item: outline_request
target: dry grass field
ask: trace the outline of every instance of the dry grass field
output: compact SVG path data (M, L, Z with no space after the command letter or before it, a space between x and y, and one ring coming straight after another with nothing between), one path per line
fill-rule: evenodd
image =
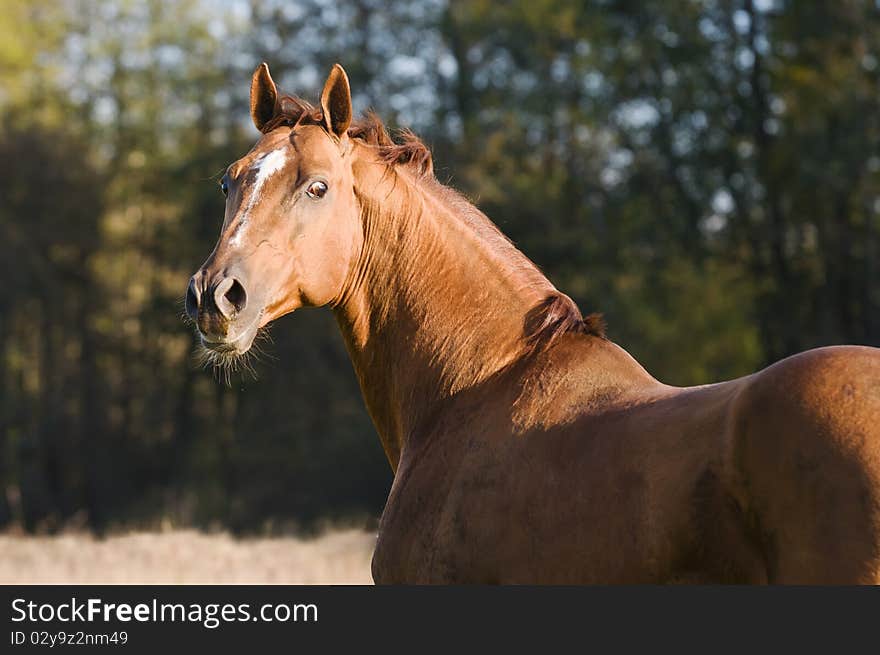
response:
M314 539L300 539L291 537L239 539L223 534L204 534L192 531L138 533L101 539L79 534L45 537L0 535L0 584L49 584L56 583L109 584L371 584L370 563L376 534L353 529L330 531Z

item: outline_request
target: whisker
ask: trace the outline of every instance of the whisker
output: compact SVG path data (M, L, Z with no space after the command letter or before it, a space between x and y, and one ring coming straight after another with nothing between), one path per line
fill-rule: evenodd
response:
M266 353L258 344L252 344L251 348L245 353L237 353L231 350L227 351L209 349L200 341L192 355L193 364L206 370L211 368L216 380L231 388L235 374L241 374L246 377L251 377L254 381L259 379L256 365L262 357L275 359Z

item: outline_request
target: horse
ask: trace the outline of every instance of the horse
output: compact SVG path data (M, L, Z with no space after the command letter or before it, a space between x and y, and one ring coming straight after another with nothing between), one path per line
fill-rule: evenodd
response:
M208 357L223 364L244 356L262 326L302 307L328 306L334 313L394 478L379 526L371 572L376 583L527 583L560 584L673 583L880 583L880 349L857 346L821 347L789 357L749 376L716 384L681 389L661 383L605 334L601 316L584 314L468 200L436 179L429 150L411 131L394 140L374 113L354 119L349 80L338 63L329 73L318 105L279 92L265 63L254 71L250 92L250 115L261 136L250 151L227 168L220 185L227 203L217 246L189 282L184 302Z

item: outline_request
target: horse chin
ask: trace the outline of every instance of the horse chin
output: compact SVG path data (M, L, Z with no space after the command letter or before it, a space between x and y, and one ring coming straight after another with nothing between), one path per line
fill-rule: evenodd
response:
M220 341L215 341L207 340L203 334L199 333L202 349L207 359L215 363L222 360L231 361L246 354L250 349L259 330L259 322L256 321L233 338Z

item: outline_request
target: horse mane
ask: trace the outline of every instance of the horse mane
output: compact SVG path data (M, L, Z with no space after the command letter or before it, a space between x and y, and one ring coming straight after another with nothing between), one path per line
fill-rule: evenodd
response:
M484 215L459 193L441 184L434 176L431 151L418 136L408 129L400 130L394 139L375 112L369 111L362 117L354 120L347 133L349 137L376 148L378 159L389 166L404 166L422 180L430 180L435 191L440 191L447 200L463 208L466 219L475 224L486 234L486 227L491 239L501 238L513 247L508 238ZM522 337L526 352L532 353L548 348L566 334L582 334L605 338L605 323L601 314L593 313L584 318L575 302L565 294L553 289L543 300L529 310L525 319ZM265 134L281 126L296 127L300 125L323 125L323 111L302 98L286 95L280 98L275 116L263 125L261 132Z
M420 176L433 176L433 162L430 149L409 129L400 130L395 141L375 112L369 111L365 116L354 121L348 130L348 136L377 148L380 160L389 165L408 165ZM287 95L280 98L275 116L263 125L261 132L265 134L281 126L295 127L302 124L323 125L323 111L301 98Z
M575 302L568 296L560 292L555 292L549 294L526 314L524 329L524 339L527 349L531 351L548 348L562 336L569 333L592 335L605 339L605 321L600 313L592 313L584 318Z

